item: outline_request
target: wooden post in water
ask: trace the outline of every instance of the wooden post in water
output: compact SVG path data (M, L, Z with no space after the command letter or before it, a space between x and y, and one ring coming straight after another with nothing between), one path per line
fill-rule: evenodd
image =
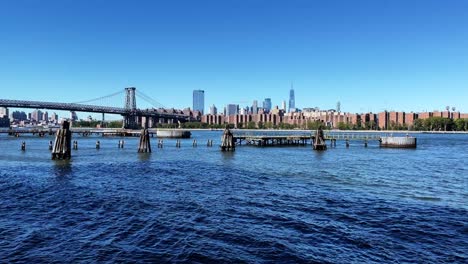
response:
M326 150L327 148L326 143L324 137L323 131L321 127L320 126L316 132L315 139L313 146L314 150Z
M138 152L141 153L151 153L151 149L149 133L148 129L144 128L141 132L139 145Z
M52 159L70 159L71 157L71 139L72 135L70 129L70 124L67 120L62 123L62 128L58 130L57 131L55 141L52 152Z
M233 135L227 126L223 133L221 146L221 150L224 151L234 151L235 149L235 144Z

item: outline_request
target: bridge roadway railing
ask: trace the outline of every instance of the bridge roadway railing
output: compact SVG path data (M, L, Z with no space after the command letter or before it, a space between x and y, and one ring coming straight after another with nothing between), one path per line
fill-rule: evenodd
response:
M68 111L88 112L113 114L142 116L153 117L181 119L186 119L190 117L190 116L184 114L167 112L163 109L142 109L130 110L123 108L118 107L102 106L91 105L71 103L48 102L36 101L18 100L0 99L0 107L26 108L39 109L61 110Z

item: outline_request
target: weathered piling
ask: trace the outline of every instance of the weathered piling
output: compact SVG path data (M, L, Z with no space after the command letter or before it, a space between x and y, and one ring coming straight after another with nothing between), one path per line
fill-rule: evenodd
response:
M26 144L24 140L21 145L21 150L24 151L26 150Z
M100 141L98 141L100 140L96 141L96 149L100 149Z
M118 145L119 150L121 147L123 150L124 146L124 140L119 140Z
M235 144L233 135L227 126L223 133L221 142L221 150L224 151L234 151L235 149Z
M368 148L366 147L368 147L368 142L366 138L364 142L364 147Z
M176 148L180 148L181 146L181 141L180 140L176 140Z
M212 147L213 143L213 140L207 140L207 147Z
M158 140L158 148L163 148L163 140L159 139L161 140Z
M405 136L407 137L395 137L392 136L388 137L381 137L380 142L380 147L395 148L416 148L417 144L417 141L415 137Z
M78 150L78 142L77 141L73 141L73 150Z
M53 142L51 141L49 141L49 150L52 150L53 148Z
M195 138L193 141L193 147L197 147L197 142Z
M326 150L327 148L326 143L324 138L324 134L322 129L320 126L319 128L316 132L315 137L313 144L313 149L316 150Z
M52 159L70 159L71 157L71 140L72 134L70 130L70 124L68 121L64 121L61 129L57 130L55 141L52 152Z
M138 152L141 153L151 153L151 149L149 133L148 129L143 129L141 132L139 145Z
M346 148L349 148L350 144L349 145L349 141L350 140L346 139Z

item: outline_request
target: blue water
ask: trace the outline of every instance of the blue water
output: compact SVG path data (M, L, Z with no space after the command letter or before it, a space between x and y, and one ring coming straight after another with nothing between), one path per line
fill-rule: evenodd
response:
M468 263L468 135L418 135L418 149L380 149L375 141L366 148L360 143L352 142L348 150L342 142L324 152L315 152L309 147L238 147L234 153L221 153L218 148L221 132L201 132L192 133L192 140L183 140L181 149L175 148L175 140L164 140L164 149L158 149L156 138L152 140L153 154L136 154L137 138L125 138L125 149L117 149L119 138L74 137L79 143L79 150L73 152L71 161L51 161L47 143L52 137L41 138L30 136L16 138L0 135L0 262L136 262L266 263ZM28 145L25 152L19 151L22 140ZM205 146L208 139L215 140L213 148ZM101 140L101 150L95 150L95 140ZM198 148L191 147L193 138L198 140Z

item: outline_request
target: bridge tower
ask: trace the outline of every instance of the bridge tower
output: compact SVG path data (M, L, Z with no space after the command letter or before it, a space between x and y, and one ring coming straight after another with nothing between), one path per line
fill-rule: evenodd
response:
M125 88L126 94L125 105L125 109L128 110L132 111L136 110L136 99L135 95L136 89L135 87L127 87L129 88Z
M138 120L136 102L136 88L134 87L127 87L129 88L125 88L126 93L125 102L125 109L127 113L124 116L124 125L123 123L124 128L127 128L134 129L138 128Z

